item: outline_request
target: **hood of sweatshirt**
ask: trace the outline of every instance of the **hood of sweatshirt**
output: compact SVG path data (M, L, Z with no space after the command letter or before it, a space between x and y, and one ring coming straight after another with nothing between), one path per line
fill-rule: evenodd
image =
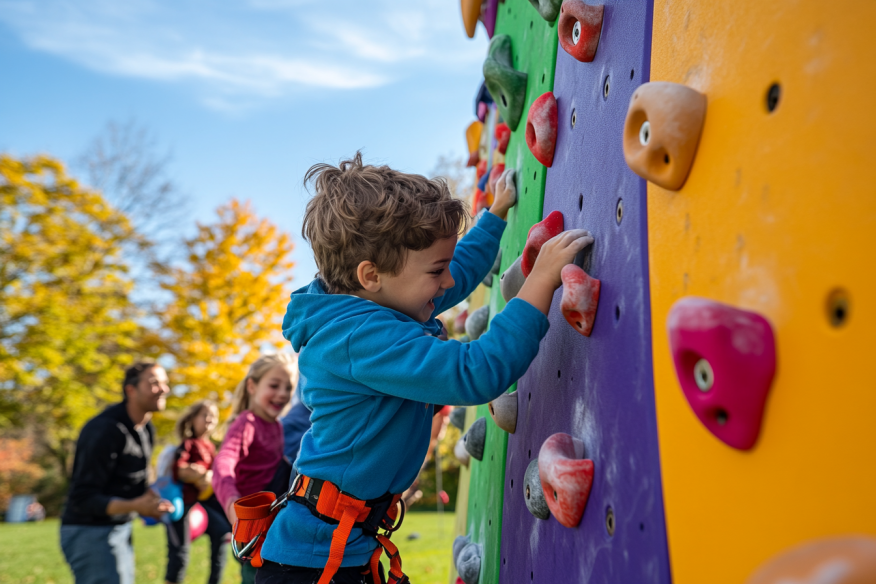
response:
M402 322L418 322L406 315L368 300L347 294L331 294L327 292L322 281L317 277L309 284L292 293L282 325L283 335L291 344L294 351L299 352L312 338L331 325L341 324L350 319L360 320L363 316L383 310ZM426 333L436 336L441 333L443 326L433 315L428 322L420 323Z

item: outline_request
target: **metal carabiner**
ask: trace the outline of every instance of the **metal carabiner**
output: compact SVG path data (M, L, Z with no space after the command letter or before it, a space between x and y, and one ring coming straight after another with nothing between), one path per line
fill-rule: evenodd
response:
M253 550L262 534L257 534L253 539L241 548L238 548L236 537L237 524L235 524L231 542L232 546L232 550L235 557L236 558L241 561L247 561L252 558L246 555Z

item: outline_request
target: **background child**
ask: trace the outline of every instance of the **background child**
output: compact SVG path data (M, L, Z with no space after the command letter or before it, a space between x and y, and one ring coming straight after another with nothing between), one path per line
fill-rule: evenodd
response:
M237 520L233 505L238 498L264 490L270 490L280 494L287 490L292 466L283 458L283 429L278 419L290 401L293 388L297 383L298 372L295 357L287 352L259 357L252 365L245 378L237 386L234 397L233 418L214 464L212 484L217 498L232 525ZM254 582L255 570L246 561L241 568L243 584Z
M212 468L216 452L210 437L218 422L219 414L217 405L208 399L194 403L176 423L176 433L182 442L177 449L177 456L173 468L173 479L183 483L184 514L179 520L172 523L168 528L174 530L177 538L168 537L168 561L165 582L175 584L183 581L188 562L191 537L188 516L191 509L199 500L207 515L208 521L206 532L211 541L211 569L208 583L217 584L221 581L230 541L231 527L220 505L212 492Z

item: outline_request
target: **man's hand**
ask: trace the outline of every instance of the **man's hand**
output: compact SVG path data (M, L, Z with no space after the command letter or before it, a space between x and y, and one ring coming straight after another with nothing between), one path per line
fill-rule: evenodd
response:
M150 517L159 521L161 516L167 513L174 511L174 505L170 502L161 498L154 490L148 489L143 495L132 500L133 510L143 517Z
M572 262L579 251L595 242L592 236L587 230L576 229L563 232L551 239L542 246L532 271L519 292L517 297L528 302L547 315L549 311L553 293L562 283L560 274L563 267Z
M489 211L505 221L509 209L515 205L517 201L517 190L515 184L516 170L509 168L502 173L497 181L493 205L491 206Z

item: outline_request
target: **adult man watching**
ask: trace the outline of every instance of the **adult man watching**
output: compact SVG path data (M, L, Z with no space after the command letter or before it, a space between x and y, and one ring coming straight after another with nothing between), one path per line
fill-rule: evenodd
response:
M152 412L163 410L169 389L167 374L161 366L152 361L141 361L127 368L123 384L123 401L108 408L85 424L78 438L70 490L61 525L61 547L75 577L76 584L134 584L134 554L132 544L132 522L134 514L157 518L174 508L148 487L148 471L156 431L150 421Z

